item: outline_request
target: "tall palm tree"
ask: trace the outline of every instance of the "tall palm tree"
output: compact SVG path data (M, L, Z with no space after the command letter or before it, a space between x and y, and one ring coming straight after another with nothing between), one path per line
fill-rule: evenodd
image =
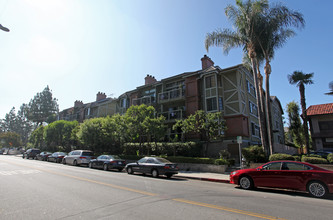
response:
M312 80L314 73L307 73L307 74L300 71L294 71L293 74L288 75L288 79L290 84L296 85L298 88L299 86L301 104L302 112L303 125L303 129L307 154L309 154L309 133L307 119L306 109L305 92L305 85L308 85L313 84L313 80Z
M275 50L281 47L285 44L287 40L295 35L294 31L288 28L289 26L298 27L304 27L305 22L302 14L296 11L291 10L284 6L279 3L271 7L266 9L259 20L258 25L262 31L258 33L257 42L261 50L262 55L266 62L264 69L265 75L265 98L266 118L267 128L268 142L271 155L273 152L273 132L271 120L272 120L271 112L270 95L270 91L269 80L271 72L271 67L270 62L274 56Z
M330 92L324 94L329 95L333 95L333 81L329 83Z
M254 80L256 95L258 97L260 97L259 92L258 80L257 73L258 75L256 49L257 51L257 34L260 30L258 29L257 24L263 11L269 7L267 0L258 0L254 1L248 0L244 3L239 0L236 1L237 8L229 4L225 9L225 13L228 19L232 21L234 26L236 29L235 31L228 29L219 29L206 35L205 43L205 47L208 53L209 47L213 46L217 46L222 47L225 54L226 54L233 48L238 47L242 47L243 51L247 53L251 60L252 69ZM261 129L260 130L261 140L264 147L267 147L267 142L265 125L264 120L263 107L260 102L257 97L258 114L259 121Z

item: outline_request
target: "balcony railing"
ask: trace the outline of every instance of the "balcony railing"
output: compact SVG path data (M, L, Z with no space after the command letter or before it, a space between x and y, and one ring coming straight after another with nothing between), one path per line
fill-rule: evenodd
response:
M161 93L158 94L159 102L167 102L172 100L184 98L184 93L185 93L183 89L175 89L173 90L172 90Z
M155 103L155 97L151 96L146 96L141 98L135 99L133 99L132 102L133 105L142 105L140 104L151 105L153 103Z
M183 110L175 110L173 111L169 111L160 113L159 116L162 115L166 118L166 121L169 121L179 119L177 120L183 119L184 114Z

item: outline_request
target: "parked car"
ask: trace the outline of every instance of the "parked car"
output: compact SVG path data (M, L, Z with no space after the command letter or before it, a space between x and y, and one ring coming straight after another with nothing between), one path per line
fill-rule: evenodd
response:
M41 153L36 155L35 159L39 160L46 161L48 157L49 156L53 153L49 152L43 151L45 152L41 152Z
M128 174L132 174L136 172L146 174L150 174L154 177L158 177L160 175L164 175L168 177L166 178L171 178L172 176L173 175L178 173L178 169L177 164L171 162L163 158L157 157L144 157L135 163L131 163L127 164L125 168Z
M92 151L86 150L74 150L76 151L72 151L65 157L64 158L62 162L64 163L62 164L70 164L75 166L80 165L88 165L91 159L95 159Z
M54 162L58 163L62 162L63 159L66 155L66 153L62 152L55 152L48 156L47 161L50 162Z
M24 152L22 157L23 159L25 158L27 159L32 158L34 159L38 153L39 154L41 151L38 149L29 149L25 152Z
M121 159L119 156L115 155L101 155L96 158L97 159L92 159L89 163L89 167L92 168L98 168L106 170L112 169L116 169L120 171L122 171L126 165L125 160Z
M260 187L279 188L296 190L301 191L308 191L312 196L320 198L325 196L329 193L333 193L333 171L330 171L305 162L285 161L273 161L260 166L255 169L247 169L234 171L230 175L230 183L239 185L242 189L251 189L255 187Z
M324 158L327 158L328 155L332 153L333 153L333 152L329 151L313 151L315 152L310 152L310 154L318 155Z

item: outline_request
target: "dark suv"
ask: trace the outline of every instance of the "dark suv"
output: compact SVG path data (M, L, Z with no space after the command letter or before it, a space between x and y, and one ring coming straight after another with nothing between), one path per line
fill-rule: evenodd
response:
M31 158L35 159L35 158L38 153L39 155L41 151L38 149L29 149L25 152L24 152L22 157L24 160L24 158L28 159Z

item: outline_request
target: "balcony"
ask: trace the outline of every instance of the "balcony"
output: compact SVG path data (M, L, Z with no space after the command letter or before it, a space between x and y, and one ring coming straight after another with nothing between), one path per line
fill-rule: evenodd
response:
M159 103L167 102L172 101L179 99L185 98L184 97L184 90L182 89L176 89L172 90L161 93L158 94Z
M183 119L184 117L184 111L182 110L173 110L175 111L170 111L159 113L159 116L162 115L166 118L166 121L173 121L177 119L178 120Z
M151 96L146 96L141 98L135 99L133 99L132 102L133 105L142 105L140 104L151 105L153 103L155 103L155 97Z

